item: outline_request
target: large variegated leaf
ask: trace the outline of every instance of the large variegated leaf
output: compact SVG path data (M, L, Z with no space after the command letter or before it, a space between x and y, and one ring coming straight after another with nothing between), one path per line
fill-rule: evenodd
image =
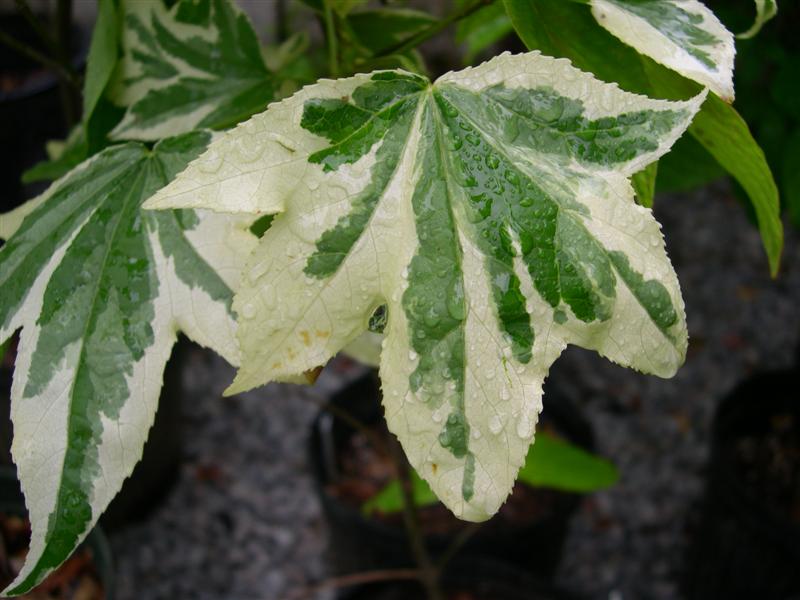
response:
M196 128L223 128L234 124L265 108L274 96L274 81L263 60L258 39L246 15L238 10L229 0L179 0L167 11L162 0L122 0L124 20L122 39L124 54L120 66L120 80L112 92L112 100L128 109L125 116L112 133L113 138L152 140L189 131Z
M697 0L591 0L592 12L599 23L611 33L643 54L689 78L707 87L729 103L734 99L733 68L735 51L733 35L723 26L711 10Z
M188 211L142 213L139 205L207 147L209 133L195 133L162 141L151 150L137 142L109 148L56 182L44 195L12 214L0 217L1 232L10 237L0 251L0 343L22 327L12 390L13 453L33 525L31 547L24 569L5 593L19 594L31 588L70 554L96 521L138 461L156 411L163 370L178 330L238 363L238 353L231 314L231 284L237 281L240 265L256 239L235 225L231 218Z
M623 92L573 68L568 62L531 53L517 56L503 55L481 66L445 75L434 83L402 71L387 71L311 85L229 132L145 206L157 208L195 206L230 212L279 213L249 260L235 300L243 362L231 391L243 390L320 365L366 329L376 308L385 304L388 312L381 366L386 417L415 468L456 515L478 521L494 514L509 492L530 445L541 404L541 387L550 365L569 342L592 348L620 364L670 377L685 358L686 336L682 297L657 224L650 211L635 204L628 177L662 155L689 124L704 95L687 102L657 101Z

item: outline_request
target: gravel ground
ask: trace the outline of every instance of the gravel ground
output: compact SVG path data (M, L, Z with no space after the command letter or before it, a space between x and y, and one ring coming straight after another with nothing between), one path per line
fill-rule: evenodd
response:
M724 184L697 193L659 197L657 210L686 298L691 344L687 363L673 380L665 381L619 368L589 352L571 347L555 365L552 375L583 406L596 429L598 450L619 465L622 480L614 489L588 497L573 523L557 580L593 600L676 599L689 517L702 492L702 472L706 460L710 420L718 402L739 380L755 370L785 366L791 363L800 329L800 246L796 233L789 231L781 278L770 280L758 235ZM280 600L325 576L326 532L309 474L305 445L309 422L316 412L317 402L353 373L341 362L326 371L313 389L278 384L229 399L218 399L233 371L220 360L198 351L193 354L186 380L189 391L184 405L186 460L175 487L163 505L145 521L112 537L117 566L117 600L193 599Z

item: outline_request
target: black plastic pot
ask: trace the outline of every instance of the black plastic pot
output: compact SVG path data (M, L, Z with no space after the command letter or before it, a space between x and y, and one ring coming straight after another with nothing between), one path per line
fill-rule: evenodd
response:
M477 600L575 600L575 597L555 588L550 584L518 568L487 559L468 559L454 560L445 570L442 580L442 588L446 594L451 594L458 598L463 598L466 592ZM340 593L340 600L426 600L422 587L417 582L385 582L365 585Z
M104 588L104 596L106 600L114 600L114 578L113 561L110 548L107 539L100 527L95 527L87 536L81 547L89 550L95 570ZM14 467L0 466L0 513L21 516L27 516L27 511Z
M720 405L713 426L711 457L708 469L706 493L687 558L686 595L690 600L738 599L783 600L800 597L800 506L796 506L794 514L777 509L776 502L770 498L770 476L766 468L755 471L743 468L742 449L753 448L780 429L782 435L794 440L794 449L800 449L800 403L797 398L800 387L800 371L796 369L759 374L740 384ZM800 474L800 452L780 456ZM794 486L800 488L800 479L795 479ZM800 500L800 490L796 489L795 498Z
M164 380L154 424L149 433L141 461L137 464L131 476L124 483L121 490L103 514L100 522L107 531L113 532L148 515L164 498L177 480L182 459L181 408L184 391L182 377L190 344L185 338L180 338L173 351L164 373ZM10 394L14 348L0 367L0 465L12 466L10 451L13 429L10 417Z
M345 446L355 430L324 409L315 421L310 439L310 459L320 500L330 528L330 567L337 573L353 573L371 569L414 566L404 529L401 525L365 516L357 507L332 495L327 487L337 480L340 462L339 453ZM529 522L526 526L509 526L496 518L482 526L459 551L459 556L486 556L516 564L543 577L551 577L559 562L569 520L580 504L581 495L548 490L549 508L540 518ZM567 439L588 450L593 449L593 437L591 428L570 403L549 385L545 397L545 408L541 422L548 423ZM378 424L382 418L379 385L375 374L369 374L344 388L330 401L366 424ZM447 549L456 535L426 535L427 546L434 556L439 556Z

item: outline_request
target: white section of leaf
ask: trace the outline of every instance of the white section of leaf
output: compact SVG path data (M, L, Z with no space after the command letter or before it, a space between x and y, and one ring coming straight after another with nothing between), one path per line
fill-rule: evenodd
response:
M160 296L156 308L156 319L164 321L158 326L171 331L173 340L178 330L182 331L192 340L206 347L212 348L232 364L238 365L240 356L235 336L236 330L236 323L224 304L214 300L202 289L190 287L181 280L176 272L173 260L166 257L159 244L157 234L150 234L150 240L153 248L155 264L160 284ZM211 251L212 245L205 246L207 260L213 261L216 257ZM224 222L225 218L217 216L217 225L221 224L223 232L227 226ZM244 254L239 257L242 265L248 254ZM171 344L166 349L168 358ZM161 313L170 318L164 320ZM215 244L217 248L226 246ZM214 239L208 239L213 245ZM252 249L252 243L246 247ZM215 262L208 262L213 266Z
M18 230L26 216L32 212L47 199L47 194L45 193L30 200L7 213L0 214L0 239L7 240Z
M344 347L342 351L354 359L371 367L378 367L380 364L380 360L382 343L384 338L382 334L377 333L370 331L366 331L349 344Z
M324 138L314 135L300 127L305 101L311 99L340 98L349 96L355 88L367 82L370 75L362 74L343 80L322 80L301 90L289 98L270 105L268 109L224 133L212 143L207 151L189 165L179 177L143 204L146 209L179 208L193 207L228 213L271 214L285 210L285 203L299 188L306 187L308 193L326 182L325 176L317 165L310 165L307 160L309 155L330 145Z
M304 273L307 260L315 251L319 232L332 228L340 217L350 212L352 199L369 183L378 145L354 164L324 174L320 165L307 163L305 182L319 180L321 193L316 193L316 186L298 185L286 204L286 211L277 217L248 262L233 306L240 320L240 346L245 359L228 393L243 391L272 380L285 378L326 363L328 359L367 329L370 317L381 304L389 286L400 280L400 267L385 258L411 253L416 243L413 221L398 212L409 209L404 201L414 190L411 176L417 141L408 144L396 175L378 203L367 229L336 273L325 279L311 278Z
M131 474L142 455L143 449L156 415L165 367L175 341L177 329L174 318L175 302L171 282L165 286L165 278L159 273L159 296L153 300L155 317L151 324L154 336L153 344L148 347L143 358L133 365L132 373L126 377L130 395L120 409L119 415L112 419L105 415L100 415L102 426L101 440L97 449L100 472L92 483L90 494L93 518L88 532ZM166 260L151 235L155 258L160 268Z
M715 37L720 41L712 46L697 46L709 54L716 68L712 69L675 42L670 39L650 22L627 10L618 3L608 0L591 0L592 13L599 24L615 36L641 53L691 79L707 87L727 102L734 102L733 72L735 49L733 36L707 6L696 0L658 0L671 3L691 14L703 17L699 27ZM680 28L680 23L675 23L676 28Z

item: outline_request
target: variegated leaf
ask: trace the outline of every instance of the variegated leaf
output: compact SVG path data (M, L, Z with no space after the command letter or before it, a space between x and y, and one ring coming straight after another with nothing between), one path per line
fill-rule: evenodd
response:
M311 85L222 136L176 180L147 203L146 208L201 207L226 212L279 213L249 260L234 305L240 321L239 338L244 362L230 391L240 391L320 365L367 329L375 308L385 304L388 316L380 365L387 419L414 466L441 499L460 517L478 521L493 515L508 494L529 447L541 405L542 382L552 362L569 342L594 349L618 363L667 377L682 363L686 348L686 326L678 283L652 212L635 204L629 177L665 153L690 122L705 94L686 102L657 101L624 92L560 61L535 53L500 56L479 67L445 75L434 83L401 71L385 71Z
M229 0L179 0L168 11L161 0L122 0L124 8L122 44L125 52L120 64L121 75L111 94L114 102L127 108L124 118L112 132L112 138L151 140L186 132L196 128L222 128L230 126L264 109L274 96L274 80L264 63L258 39L246 15L238 10Z
M733 36L707 7L697 0L591 0L592 11L599 24L621 40L643 54L689 78L702 84L728 102L734 100L733 71L735 50Z
M0 216L1 231L10 236L0 251L0 343L22 327L12 390L13 454L33 525L31 545L23 571L4 593L24 593L69 556L97 520L137 463L156 411L164 367L179 329L203 345L211 346L232 362L239 362L231 308L231 285L238 280L240 266L256 239L232 218L186 211L143 213L139 205L205 149L212 135L200 132L160 141L152 150L137 142L111 147L67 174L42 195L14 214Z

